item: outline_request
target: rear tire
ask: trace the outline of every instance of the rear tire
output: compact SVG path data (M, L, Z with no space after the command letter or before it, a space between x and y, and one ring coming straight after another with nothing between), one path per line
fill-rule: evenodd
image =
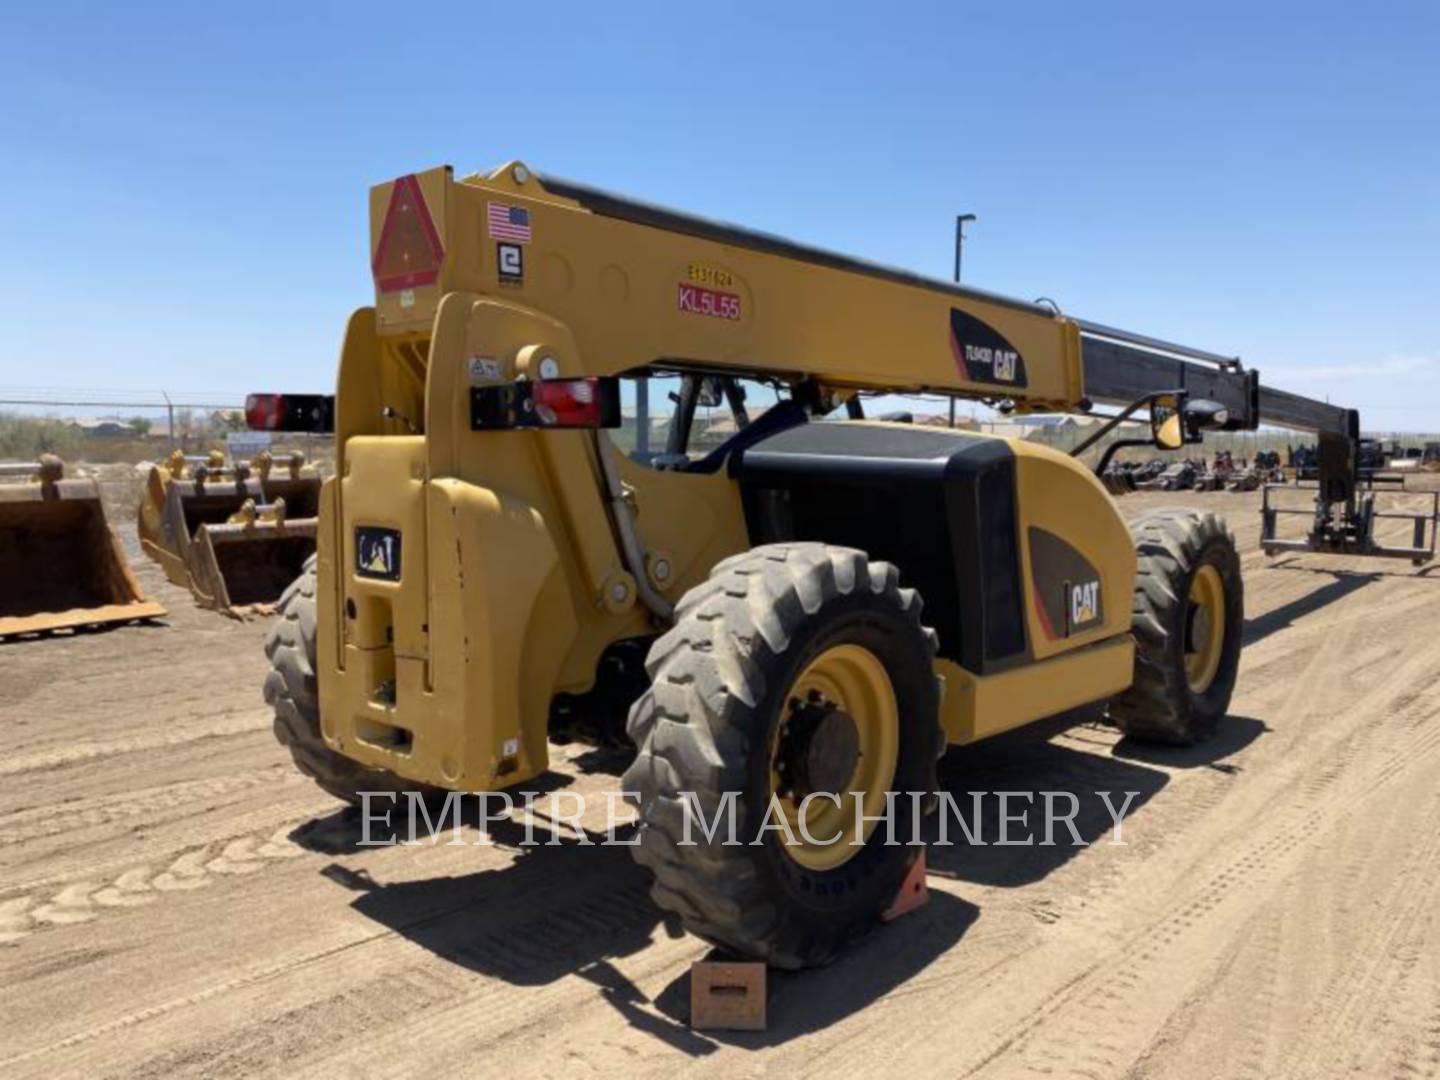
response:
M934 763L944 747L933 662L936 635L920 623L921 601L915 590L900 588L898 570L859 551L815 543L766 545L724 561L679 603L674 627L654 643L646 663L653 683L632 708L627 728L639 751L622 785L639 810L639 842L631 853L654 873L653 897L661 907L679 916L689 931L725 949L791 968L823 963L872 926L895 895L919 849L909 845L918 808L907 796L893 800L894 846L887 846L883 823L837 862L822 844L794 854L775 830L752 845L773 796L796 799L795 775L788 752L824 756L835 718L866 712L867 693L878 689L882 729L852 716L861 747L836 774L867 790L934 792ZM841 677L868 670L852 700L839 706L801 688L829 655L861 660ZM721 822L712 843L697 820L686 845L684 792L692 792L707 823ZM727 845L722 809L726 792L734 792L735 844ZM833 790L806 778L804 790Z
M398 792L417 790L428 800L438 789L408 781L388 771L368 768L327 748L321 735L316 677L316 555L311 555L305 562L300 577L290 584L277 602L277 617L264 643L271 667L263 685L264 700L274 708L274 732L278 741L289 750L297 768L328 793L348 802L359 804L361 791Z
M1143 740L1173 745L1188 745L1210 737L1227 712L1237 675L1243 629L1243 585L1234 537L1223 519L1214 513L1180 509L1151 512L1132 523L1138 559L1132 614L1132 631L1136 644L1134 680L1130 688L1110 702L1109 716L1125 734ZM1206 641L1212 642L1213 655L1206 655Z

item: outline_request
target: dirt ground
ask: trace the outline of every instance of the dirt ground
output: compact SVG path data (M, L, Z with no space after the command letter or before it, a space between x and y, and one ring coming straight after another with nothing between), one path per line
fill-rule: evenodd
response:
M132 550L145 589L172 609L164 624L0 646L0 1076L232 1076L595 1075L755 1075L1417 1077L1440 1072L1440 578L1406 564L1302 556L1267 562L1257 550L1257 494L1140 495L1125 499L1126 512L1179 501L1222 510L1240 536L1247 582L1246 649L1232 712L1211 744L1180 752L1133 745L1093 717L1071 718L946 757L941 780L950 790L1070 790L1083 801L1078 825L1090 846L951 848L931 854L928 906L882 929L826 970L772 975L768 1032L703 1034L688 1029L688 965L707 949L664 923L626 849L565 845L520 849L514 828L492 845L358 848L358 819L291 770L260 697L263 628L198 611ZM616 789L620 760L569 746L557 749L556 787L589 792ZM1136 791L1118 846L1096 793Z

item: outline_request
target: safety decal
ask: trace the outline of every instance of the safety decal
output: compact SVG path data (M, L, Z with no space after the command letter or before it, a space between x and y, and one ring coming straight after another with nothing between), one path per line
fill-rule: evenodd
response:
M395 180L372 261L372 273L378 292L388 293L436 284L445 255L445 249L416 177L408 174Z
M503 370L499 360L491 357L477 355L471 357L468 364L470 385L475 386L503 381Z

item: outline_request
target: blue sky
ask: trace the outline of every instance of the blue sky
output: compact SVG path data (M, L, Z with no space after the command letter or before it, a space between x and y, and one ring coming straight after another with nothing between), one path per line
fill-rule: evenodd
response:
M0 19L0 244L1 386L161 388L240 395L256 387L327 389L346 313L370 299L365 196L371 183L441 162L467 173L517 156L544 170L943 277L951 272L953 214L978 213L966 251L966 281L1020 297L1052 296L1073 314L1244 357L1273 383L1360 407L1368 428L1440 431L1440 4L1398 4L678 4L10 5Z

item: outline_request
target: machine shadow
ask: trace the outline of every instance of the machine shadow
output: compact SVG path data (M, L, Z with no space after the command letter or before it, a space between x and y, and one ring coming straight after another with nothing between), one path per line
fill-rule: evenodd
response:
M1011 888L1040 881L1093 844L1108 842L1119 814L1121 825L1169 783L1171 769L1205 767L1234 771L1225 761L1268 730L1262 722L1246 717L1226 716L1213 738L1191 747L1159 747L1124 737L1110 747L1109 737L1096 741L1111 748L1109 753L1092 753L1053 741L1063 731L1082 738L1086 725L1102 730L1101 709L1093 707L1064 714L969 747L952 749L939 763L940 788L954 799L955 809L942 806L949 844L937 844L938 818L933 822L927 859L930 872L980 885ZM1078 844L1060 817L1071 811ZM1000 793L1006 793L1008 821L1002 824ZM1046 808L1050 806L1056 816L1047 837Z
M718 1039L688 1028L688 971L676 979L652 1002L612 962L650 947L658 928L673 938L683 933L648 897L650 877L624 847L600 845L604 834L586 833L593 845L582 845L572 837L554 847L545 843L556 836L540 823L534 828L538 846L526 846L522 823L490 822L490 841L515 852L515 860L502 867L453 876L389 883L376 881L367 870L331 862L320 873L355 894L351 908L445 961L516 986L542 986L574 974L595 984L602 999L636 1028L694 1057L714 1051ZM827 1025L860 1009L912 978L961 938L979 914L975 905L942 893L932 893L930 903L918 912L879 929L833 965L816 971L770 973L771 1029L736 1040L757 1045L778 1042ZM296 828L291 838L311 850L339 855L363 852L359 810L345 808ZM463 822L465 842L474 843L479 837L473 818ZM396 819L393 835L404 836L407 826ZM620 840L633 838L632 828L617 832Z
M1245 620L1241 647L1249 647L1273 634L1289 628L1295 621L1379 580L1382 575L1377 572L1343 572L1313 569L1286 563L1278 563L1269 568L1328 575L1334 579L1291 601L1261 615Z
M882 925L826 967L799 971L772 970L768 973L767 1030L760 1032L720 1031L697 1033L689 1030L690 972L681 973L656 996L652 1006L679 1028L711 1046L716 1043L756 1049L783 1044L792 1039L825 1028L864 1009L922 973L937 958L958 943L980 916L977 905L943 892L931 891L926 906L891 923ZM629 1019L639 1006L607 994L606 1000ZM729 959L714 952L712 958Z
M1168 746L1145 742L1125 737L1111 751L1116 758L1158 765L1171 769L1209 768L1226 773L1238 773L1239 767L1225 760L1244 749L1262 735L1272 730L1264 721L1255 718L1230 714L1222 720L1215 734L1209 740L1189 746Z
M527 842L525 825L514 821L490 821L488 843L514 854L511 862L467 874L385 883L374 880L368 872L333 862L320 872L355 893L353 909L450 962L517 985L544 985L606 959L625 956L647 946L664 916L648 899L649 874L633 860L625 845L604 845L605 834L587 832L583 843L572 834L561 836L541 822L534 825L533 844ZM474 822L465 822L460 835L465 845L482 843ZM617 829L617 841L633 839L633 825Z
M368 871L333 862L320 873L356 894L351 908L446 961L516 986L540 986L574 974L595 984L603 1000L636 1028L694 1057L714 1051L719 1037L762 1046L820 1028L859 1010L916 975L960 939L979 914L974 904L937 892L922 910L878 930L834 964L818 971L770 973L772 1024L767 1032L741 1037L740 1033L701 1034L688 1028L688 971L676 979L652 1002L611 962L650 947L658 928L673 938L683 934L679 924L656 908L648 896L650 877L624 847L602 845L603 833L586 833L592 845L580 845L573 836L552 847L545 842L556 836L542 824L535 825L536 846L527 846L522 823L490 822L490 841L516 853L510 864L469 874L391 883L377 882ZM360 810L350 806L296 828L290 838L310 850L343 856L363 852ZM479 839L473 813L461 821L466 843ZM409 826L396 814L390 835L401 839ZM616 834L622 840L634 838L628 826ZM377 829L368 838L384 839Z
M382 792L375 795L370 810L371 820L367 827L361 805L341 805L331 813L308 820L291 831L286 838L306 850L334 856L358 854L376 848L405 842L411 836L412 818L416 837L428 831L408 793L396 795L392 801ZM512 845L524 849L519 840L509 840L511 830L493 818L484 824L480 819L478 799L472 795L461 798L459 824L466 833L466 843L478 843L481 832L488 826L491 841L501 847ZM572 776L548 771L527 782L526 790L539 796L566 788L574 782ZM425 811L438 830L446 812L442 804L432 800ZM537 819L535 830L537 841L543 844L549 837L542 819ZM445 818L445 827L449 827L450 819ZM523 838L523 827L516 827Z
M880 928L825 968L797 972L771 971L769 978L769 1029L763 1032L697 1032L689 1029L689 971L674 978L652 1001L613 962L650 947L657 930L678 937L683 931L649 899L649 875L622 846L601 845L601 833L585 833L589 846L570 836L554 847L545 842L557 838L542 821L534 826L536 845L526 845L525 826L513 821L489 822L489 842L514 851L514 859L501 867L415 881L377 882L367 871L333 862L321 873L354 893L353 909L448 962L516 986L541 986L574 974L594 984L601 998L635 1028L695 1058L726 1044L748 1047L772 1046L827 1026L860 1010L914 978L963 938L980 914L975 903L932 889L927 906ZM1117 811L1130 791L1135 793L1124 813L1133 814L1166 784L1169 774L1139 761L1177 768L1212 763L1244 746L1265 729L1260 722L1233 716L1206 747L1171 751L1125 750L1125 740L1110 754L1084 752L1051 741L1062 730L1083 736L1083 724L1099 722L1092 709L1061 716L947 755L940 763L940 785L968 815L971 792L1069 792L1079 801L1075 825L1085 843L1104 842L1115 823L1097 792L1110 791ZM1037 793L1029 817L1034 845L994 847L1000 828L993 798L972 828L978 843L971 845L951 820L952 847L930 847L927 864L933 875L979 885L1015 887L1039 880L1082 851L1058 825L1054 846L1039 846L1041 800ZM308 849L341 856L362 853L360 811L348 807L297 828L291 838ZM474 811L462 820L466 844L480 839ZM608 755L587 765L611 772L614 760ZM392 835L403 836L408 825L397 813ZM569 778L551 775L553 787L565 786ZM634 838L628 827L617 834L621 840ZM1011 837L1026 834L1012 825Z
M1129 816L1151 799L1169 780L1164 772L1056 743L1053 736L1088 722L1099 723L1096 710L1070 712L971 746L952 748L938 764L939 789L953 800L953 806L944 802L930 822L929 872L982 886L1017 887L1043 879L1085 849L1075 844L1067 826L1058 819L1046 845L1045 811L1048 803L1060 816L1075 808L1073 824L1084 846L1103 838L1115 825L1100 792L1109 792L1115 809Z
M1315 567L1306 565L1294 556L1271 563L1266 567L1269 569L1329 576L1336 578L1363 578L1367 579L1398 578L1426 580L1433 581L1438 579L1434 575L1438 567L1436 563L1429 562L1419 566L1410 565L1408 569L1381 569L1359 570L1331 567ZM1388 560L1392 565L1405 560Z

